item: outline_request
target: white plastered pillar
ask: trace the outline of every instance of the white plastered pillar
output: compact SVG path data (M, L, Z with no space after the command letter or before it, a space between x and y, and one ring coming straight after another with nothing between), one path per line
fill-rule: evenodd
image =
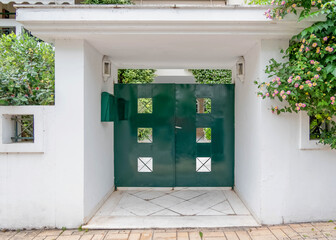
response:
M56 116L55 123L58 130L56 134L56 147L57 153L56 158L57 178L55 210L57 227L77 227L89 220L102 204L113 190L114 182L113 155L113 123L101 123L101 91L113 92L113 77L104 82L102 75L102 67L103 55L84 40L56 40L55 48L56 52L56 87L55 92L56 100Z
M55 45L55 108L56 112L55 123L57 131L56 134L56 154L57 184L55 187L56 192L55 207L55 227L77 227L82 224L84 216L84 156L84 40L56 40Z
M276 141L277 129L277 124L286 125L281 118L270 113L270 102L261 100L257 95L258 90L253 81L267 81L267 76L264 71L266 66L271 58L278 60L282 59L281 49L287 49L289 40L262 40L255 45L244 55L245 63L245 76L244 81L236 80L236 97L235 102L236 106L235 147L235 190L256 218L262 223L281 223L283 199L282 195L283 191L283 183L287 178L280 172L276 170L284 163L275 159L282 156L279 152L272 154L271 146L274 146L274 151L279 148L280 142ZM290 140L290 136L283 137ZM286 152L283 146L282 152Z

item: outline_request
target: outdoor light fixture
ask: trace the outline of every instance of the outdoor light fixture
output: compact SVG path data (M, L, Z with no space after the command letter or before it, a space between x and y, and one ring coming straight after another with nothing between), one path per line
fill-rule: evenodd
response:
M243 56L240 56L236 64L236 71L237 79L238 77L241 82L245 81L244 80L245 74L245 61Z
M104 56L103 59L103 80L106 82L108 79L109 78L111 77L111 62L109 61L107 56Z

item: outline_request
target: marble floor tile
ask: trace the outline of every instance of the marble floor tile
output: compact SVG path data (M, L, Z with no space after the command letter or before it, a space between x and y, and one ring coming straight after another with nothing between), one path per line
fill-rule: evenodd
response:
M152 214L152 216L177 216L181 215L168 209L163 209L165 210L161 210L157 212Z
M151 227L159 227L163 226L176 228L181 227L194 227L209 226L216 227L224 225L231 226L256 226L258 225L242 202L235 193L231 190L217 188L209 189L201 189L179 188L178 190L166 189L146 189L142 188L140 192L135 189L127 190L121 190L113 193L110 197L88 224L87 226L94 228L123 228L123 226L128 226L137 229Z
M170 194L173 196L178 197L185 200L188 200L193 198L207 193L207 191L197 190L179 190L181 191L177 191Z
M226 215L232 214L236 214L235 213L230 205L228 201L223 201L225 202L222 202L218 204L211 207L211 209L218 211Z
M166 194L170 192L164 191L143 191L141 192L140 192L132 194L133 195L145 200L150 200L155 199L162 196L166 195Z
M160 206L167 208L174 206L186 200L181 199L174 196L170 195L165 195L151 200L149 201Z

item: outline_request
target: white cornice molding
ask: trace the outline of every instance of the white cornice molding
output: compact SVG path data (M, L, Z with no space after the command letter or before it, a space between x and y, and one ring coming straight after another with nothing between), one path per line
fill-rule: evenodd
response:
M85 35L92 34L107 35L114 34L216 34L238 36L248 36L263 39L270 39L274 38L279 39L290 38L319 19L311 19L298 23L296 16L290 15L284 20L280 21L270 20L265 18L264 14L266 7L228 7L214 8L202 7L170 8L166 7L154 8L146 6L139 7L129 6L125 6L118 8L115 6L87 6L38 6L19 6L17 13L17 20L23 24L34 34L40 37L48 39L69 38L85 38Z
M19 4L38 4L47 4L45 5L52 4L73 4L76 2L73 0L0 0L1 3L6 4L10 3Z

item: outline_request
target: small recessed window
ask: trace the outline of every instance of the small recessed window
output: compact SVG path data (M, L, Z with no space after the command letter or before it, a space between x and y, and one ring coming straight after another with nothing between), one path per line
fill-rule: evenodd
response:
M153 110L152 98L138 98L138 113L141 114L150 114L154 111Z
M138 143L152 143L153 141L153 139L152 128L138 128L137 137L138 135L137 140L138 138Z
M211 157L197 157L196 160L196 172L211 172Z
M3 115L3 118L2 141L4 144L15 143L25 143L23 142L29 143L29 142L33 143L34 141L34 115Z
M153 172L153 158L151 157L140 157L136 160L138 160L138 172Z
M211 128L196 128L196 142L199 143L211 143Z
M196 103L196 110L198 114L207 114L211 113L211 99L209 98L197 98Z
M310 140L319 140L321 137L322 132L330 130L330 126L328 123L324 122L323 121L316 118L317 117L310 116L309 119L310 128L309 137Z

